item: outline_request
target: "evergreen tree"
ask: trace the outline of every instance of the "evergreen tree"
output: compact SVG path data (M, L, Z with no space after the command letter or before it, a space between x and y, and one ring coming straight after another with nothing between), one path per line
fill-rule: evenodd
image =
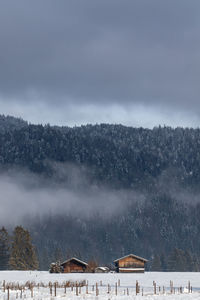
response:
M184 255L185 257L186 264L185 271L186 271L190 272L195 271L195 262L190 252L189 251L185 251Z
M161 271L161 263L160 256L156 254L154 257L152 264L151 271Z
M172 271L183 272L187 270L187 263L184 251L180 249L175 248L171 253L168 260L168 271Z
M43 271L45 271L49 270L49 266L52 261L50 257L49 258L49 254L46 247L44 247L41 252L41 254L40 252L38 256L39 260L39 269Z
M167 271L167 266L166 255L165 255L162 253L160 257L161 267L161 271L164 271L162 272Z
M9 263L11 269L20 270L33 270L38 269L38 261L37 259L35 250L32 244L30 235L27 229L26 231L22 226L17 226L14 231L13 241L12 242L11 253Z
M58 247L55 249L54 256L54 261L56 262L60 262L60 264L63 260L63 255L62 251L60 247Z
M9 249L10 251L9 242L9 238L7 230L3 227L0 230L0 270L6 270L8 269L9 257Z
M199 272L200 270L200 265L199 256L198 258L195 254L193 257L194 270L193 268L194 273L195 272Z

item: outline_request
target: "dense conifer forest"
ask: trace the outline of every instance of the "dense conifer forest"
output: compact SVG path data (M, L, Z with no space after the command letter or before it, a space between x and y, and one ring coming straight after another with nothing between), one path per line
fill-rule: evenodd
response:
M188 261L187 270L199 270L200 244L199 236L200 232L200 184L200 129L160 127L148 129L105 124L74 127L64 127L35 125L10 117L0 116L0 167L2 175L11 170L25 170L49 182L59 184L68 184L70 180L70 172L57 172L55 165L60 164L66 169L73 165L80 170L80 177L87 177L87 186L97 186L116 191L128 193L128 201L122 202L123 209L106 217L97 212L88 217L66 213L47 214L42 217L34 217L26 223L31 233L37 251L41 269L47 269L52 260L61 260L73 254L83 259L94 259L103 264L110 264L114 259L131 252L149 259L149 268L156 270L172 270L176 264L176 271L184 267L177 262Z

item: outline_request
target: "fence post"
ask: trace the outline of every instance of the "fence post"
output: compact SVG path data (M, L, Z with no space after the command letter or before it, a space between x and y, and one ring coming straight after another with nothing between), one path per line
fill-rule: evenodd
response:
M3 282L3 292L5 292L6 287L5 280Z
M173 292L173 281L170 280L170 291L172 295Z
M65 295L66 293L67 283L65 281L64 290Z
M153 281L154 293L155 295L156 293L156 283L157 282Z
M50 290L50 294L52 297L52 284L51 282L49 286Z
M56 298L56 281L54 284L54 295Z
M7 295L7 299L9 300L10 299L10 295L9 286L7 288L7 293L8 291Z
M136 296L139 292L139 285L137 280L136 283Z
M86 288L86 294L88 294L88 283L87 281Z
M188 293L190 293L190 281L188 281Z
M96 296L98 296L98 283L96 281Z

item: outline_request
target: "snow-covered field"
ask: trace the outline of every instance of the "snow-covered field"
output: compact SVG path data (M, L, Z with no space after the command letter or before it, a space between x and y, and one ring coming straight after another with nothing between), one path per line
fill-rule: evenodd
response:
M0 282L1 286L0 293L0 299L8 299L8 295L10 300L19 299L44 299L48 300L59 299L72 299L97 300L108 299L112 300L139 299L147 300L155 299L162 300L185 299L200 299L200 273L172 273L168 272L164 273L160 272L147 272L144 274L119 274L115 273L103 274L49 274L48 272L30 271L0 271ZM88 284L88 291L86 285L80 288L62 287L56 287L56 298L54 284L51 293L49 286L49 282L61 284L68 281L74 282L80 282L85 280ZM35 283L35 287L33 289L31 298L31 290L26 288L20 292L19 287L29 281ZM3 289L4 280L6 285L13 283L20 283L16 290L11 290ZM140 292L136 297L136 281L138 281L140 288ZM172 281L176 292L170 293L170 281ZM192 293L188 293L188 280L192 288ZM156 296L154 293L153 280L156 284ZM183 287L183 293L180 293L179 287ZM96 294L96 286L98 289L98 297ZM110 287L110 291L108 294L108 284ZM40 286L36 286L39 282Z

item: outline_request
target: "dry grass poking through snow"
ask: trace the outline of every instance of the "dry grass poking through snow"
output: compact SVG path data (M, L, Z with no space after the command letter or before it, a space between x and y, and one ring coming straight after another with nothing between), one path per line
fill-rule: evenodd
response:
M39 300L52 300L61 299L78 300L82 299L87 300L111 300L140 299L147 300L156 299L160 300L187 299L200 299L200 273L167 273L147 272L144 274L73 274L49 274L48 272L18 271L0 271L0 300L32 299Z

